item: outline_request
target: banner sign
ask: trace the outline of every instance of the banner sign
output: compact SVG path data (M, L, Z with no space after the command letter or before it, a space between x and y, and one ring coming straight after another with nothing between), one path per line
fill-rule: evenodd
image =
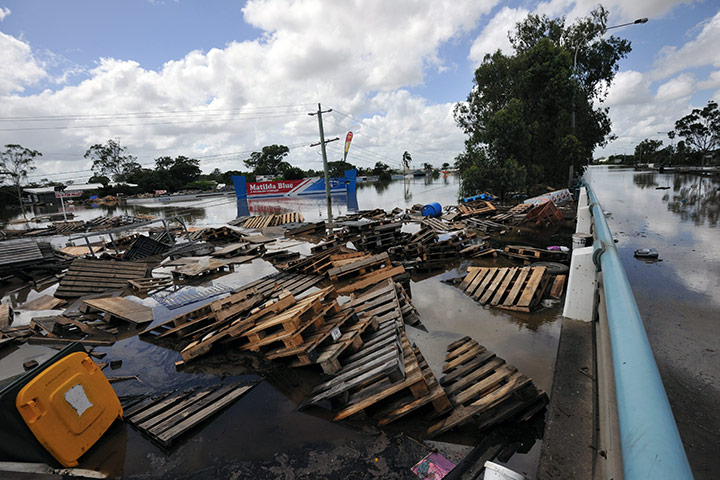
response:
M238 199L242 199L282 197L314 195L325 195L325 183L324 178L307 178L299 180L289 180L258 182L246 182L245 176L233 176L233 181ZM354 192L356 183L356 170L349 170L345 172L346 177L334 178L329 179L331 194L344 194L350 191Z
M82 196L83 191L71 191L67 192L61 191L56 191L55 194L55 198L67 198L78 197Z
M349 131L346 136L345 144L344 149L344 161L346 161L346 160L350 146L353 136L353 135L352 131Z

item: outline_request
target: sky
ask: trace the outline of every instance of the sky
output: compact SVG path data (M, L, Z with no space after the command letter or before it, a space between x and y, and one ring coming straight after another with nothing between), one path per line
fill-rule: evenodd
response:
M43 152L29 180L86 181L92 164L82 156L91 145L115 138L143 165L152 166L156 157L184 155L200 159L203 171L245 169L242 161L266 145L281 144L291 147L287 161L303 168L322 169L321 149L308 145L319 141L317 117L307 115L322 107L326 139L341 138L327 145L329 161L342 159L345 133L355 133L348 160L358 166L372 167L378 160L399 168L404 150L411 153L414 165L451 163L463 149L464 135L453 120L453 106L466 98L472 87L473 72L485 55L498 49L511 54L507 33L530 12L572 20L587 15L599 3L585 0L512 1L486 0L359 0L351 1L307 0L126 0L122 2L103 0L0 0L0 145L18 144ZM678 119L712 99L720 100L720 3L716 1L605 0L612 26L646 16L650 21L607 32L629 39L634 50L620 62L620 69L603 105L609 107L615 140L594 153L596 157L617 153L631 153L637 143L647 137L669 142L666 133Z

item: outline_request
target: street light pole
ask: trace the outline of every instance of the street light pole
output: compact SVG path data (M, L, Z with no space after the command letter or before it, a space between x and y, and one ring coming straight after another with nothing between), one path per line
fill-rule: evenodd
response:
M611 26L604 29L601 34L602 35L609 30L623 27L636 24L643 24L648 22L648 18L639 18L632 22ZM584 44L585 40L592 34L589 34L584 36L580 42L576 45L574 53L573 62L573 74L577 79L577 59L578 53L580 46ZM571 130L574 135L575 132L575 116L576 112L575 105L575 94L573 94L573 101L571 119Z

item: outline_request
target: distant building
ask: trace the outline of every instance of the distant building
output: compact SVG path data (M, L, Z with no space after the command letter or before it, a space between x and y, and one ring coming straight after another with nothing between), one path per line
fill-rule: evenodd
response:
M55 197L55 186L48 186L46 187L31 187L23 188L23 192L27 194L31 204L37 204L41 203L50 204L59 204L60 200ZM69 185L65 188L64 192L82 192L91 194L98 191L103 188L103 185L99 183L92 183L90 184L75 184ZM138 185L125 183L112 182L108 185L112 187L119 185L125 185L131 187L135 187Z

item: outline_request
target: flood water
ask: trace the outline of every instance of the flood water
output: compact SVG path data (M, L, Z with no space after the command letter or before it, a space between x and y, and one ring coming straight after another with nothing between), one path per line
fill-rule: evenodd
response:
M720 479L720 398L720 199L720 178L668 173L664 174L603 167L591 167L588 176L605 211L610 213L607 219L613 234L649 338L694 474L697 479ZM633 253L637 248L655 248L659 253L660 261L644 261L634 258Z
M139 379L113 384L118 394L122 396L179 390L229 379L265 380L213 420L185 436L172 450L162 450L127 425L114 435L114 470L127 478L355 478L413 478L409 468L431 450L418 441L423 431L433 422L424 418L401 420L380 431L362 418L333 424L330 413L315 408L299 412L296 408L310 386L303 371L288 369L258 377L258 372L231 351L214 353L190 363L183 371L175 371L174 362L180 359L179 353L132 337L96 351L108 353L105 361L123 359L122 368L105 373L114 376L138 375ZM433 371L440 377L447 345L467 334L530 377L539 389L550 392L561 322L559 302L529 315L482 307L443 280L463 275L468 264L511 266L505 258L448 264L446 269L412 277L411 294L428 333L408 326L408 337L418 345ZM455 176L433 179L418 178L384 184L358 185L357 208L362 210L403 208L436 201L444 205L457 203L459 183ZM123 207L70 206L77 219L91 219L98 215L147 214L158 216L182 215L189 227L217 226L237 216L235 196L167 206L128 205ZM250 205L251 212L301 211L307 221L324 219L326 211L325 199L302 199L253 200ZM240 266L232 273L202 283L238 287L275 271L271 264L260 259ZM541 443L530 431L524 447L505 464L534 479ZM483 437L472 431L447 434L437 439L459 445L455 462ZM156 324L203 305L202 301L170 311L151 298L135 299L154 308ZM349 208L347 200L334 198L333 213L341 216ZM54 286L42 291L22 291L19 301L54 292ZM51 242L62 247L68 237L54 237ZM307 246L290 247L307 253ZM284 244L298 243L282 239Z

